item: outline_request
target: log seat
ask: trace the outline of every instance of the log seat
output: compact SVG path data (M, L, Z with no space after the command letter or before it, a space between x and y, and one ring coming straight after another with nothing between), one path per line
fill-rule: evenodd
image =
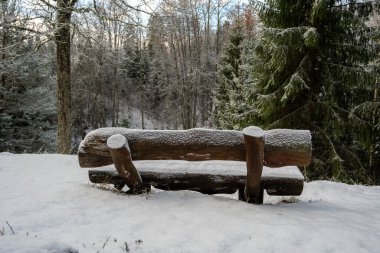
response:
M238 190L243 194L247 175L245 162L225 161L221 162L217 161L210 161L194 162L174 160L162 161L143 160L141 161L135 161L134 163L141 176L143 182L156 188L164 190L188 190L197 191L206 194L221 194L219 193L232 194ZM272 168L264 166L261 181L261 191L265 189L268 195L287 196L297 196L302 193L304 181L304 177L297 166L287 166L280 169L276 168ZM99 170L89 170L89 178L92 183L103 184L112 184L117 187L125 181L112 166L106 166Z

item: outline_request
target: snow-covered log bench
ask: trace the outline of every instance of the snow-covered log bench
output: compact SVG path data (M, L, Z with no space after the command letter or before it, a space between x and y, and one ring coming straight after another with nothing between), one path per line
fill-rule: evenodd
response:
M90 170L89 175L92 183L113 183L117 189L122 189L125 184L135 193L143 192L150 185L163 189L178 190L188 189L210 194L217 193L231 193L239 189L239 197L243 200L255 203L262 203L264 188L269 194L278 195L300 195L302 191L304 178L296 166L304 166L309 164L311 155L311 133L306 130L299 130L279 129L264 131L257 127L248 127L242 131L198 129L182 130L135 130L123 128L101 128L88 133L80 145L78 153L80 166L85 168L98 167L114 164L117 171L104 170L100 171ZM185 166L176 166L172 162L162 166L156 166L150 161L149 166L144 168L144 162L134 162L137 160L180 160L195 161L218 160L246 161L246 170L226 170L217 162L211 170L209 165L202 170L197 169L202 167L199 162L192 162ZM273 171L279 171L276 175Z

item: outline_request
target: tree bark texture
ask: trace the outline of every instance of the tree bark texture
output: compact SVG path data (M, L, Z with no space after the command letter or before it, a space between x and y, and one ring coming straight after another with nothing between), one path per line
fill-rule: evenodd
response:
M244 194L245 199L244 200L250 203L261 204L263 203L263 192L260 188L261 177L263 168L264 153L265 137L265 132L261 128L255 127L249 127L242 130L245 142L246 152L246 156L247 176Z
M114 135L107 139L107 145L110 151L111 156L116 169L119 174L123 179L125 184L131 189L133 193L141 193L143 189L142 180L139 173L133 163L132 160L128 143L125 137L121 135ZM122 185L120 183L120 188Z
M2 27L1 36L1 58L3 62L5 62L6 56L6 48L8 45L7 37L9 32L9 30L6 25L5 25ZM2 12L2 23L5 24L6 24L7 20L7 14L8 16L7 9L7 2L3 0L1 4ZM0 77L2 87L5 87L6 85L6 75L3 70L2 72L1 70L1 79Z
M105 166L113 163L106 142L109 137L115 134L122 134L127 138L131 151L132 160L164 160L168 159L177 160L199 161L204 160L227 160L246 161L246 154L244 138L242 132L229 130L213 130L201 129L179 130L135 130L123 128L105 128L95 130L89 133L81 143L78 153L80 166L85 168ZM271 167L278 167L290 165L304 166L309 164L311 156L311 136L309 130L270 130L265 132L264 165Z
M238 190L244 190L246 179L246 175L220 175L193 173L178 173L158 172L153 168L150 170L139 171L144 185L149 184L157 188L164 190L191 190L207 194L221 194L219 193L231 194ZM263 175L260 186L261 191L266 190L269 195L286 196L297 196L302 193L304 181L302 177L279 177L267 176ZM96 183L113 184L117 186L123 183L124 179L115 171L107 170L89 170L89 178L92 183Z
M70 50L71 38L70 27L70 23L73 5L75 4L76 0L57 0L57 12L55 34L54 33L56 47L57 71L57 118L58 149L58 153L68 154L71 149L71 81Z

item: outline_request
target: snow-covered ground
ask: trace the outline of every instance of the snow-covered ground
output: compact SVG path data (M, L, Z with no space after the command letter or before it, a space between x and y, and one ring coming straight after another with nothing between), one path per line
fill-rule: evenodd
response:
M133 106L123 105L120 110L120 119L126 119L130 122L128 127L134 129L140 129L142 128L141 111L139 108ZM154 118L153 115L150 114L146 112L144 114L144 129L164 129L171 128L166 124L161 123ZM107 124L110 125L112 124Z
M86 252L226 252L279 252L283 253L312 252L380 252L380 187L355 186L325 181L306 183L303 194L293 203L285 203L276 197L265 197L265 205L252 205L236 200L236 196L210 196L188 191L171 192L157 190L148 195L130 196L117 193L109 189L103 189L88 182L87 170L79 167L76 156L50 155L17 155L1 152L0 157L0 253L23 252L53 253Z

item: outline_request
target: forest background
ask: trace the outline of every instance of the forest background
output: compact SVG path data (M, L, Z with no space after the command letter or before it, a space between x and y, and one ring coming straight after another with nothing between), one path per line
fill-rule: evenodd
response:
M82 138L92 129L109 126L136 127L136 122L132 122L132 114L139 113L138 128L167 129L185 129L201 127L239 130L249 125L256 125L265 129L276 128L310 129L313 136L313 157L311 165L302 170L308 180L319 179L337 180L351 183L380 184L380 101L379 97L380 79L380 30L379 1L285 0L252 1L241 3L231 0L174 0L152 1L98 0L88 1L66 0L2 0L0 18L0 80L0 152L29 153L57 152L62 153L75 153Z

